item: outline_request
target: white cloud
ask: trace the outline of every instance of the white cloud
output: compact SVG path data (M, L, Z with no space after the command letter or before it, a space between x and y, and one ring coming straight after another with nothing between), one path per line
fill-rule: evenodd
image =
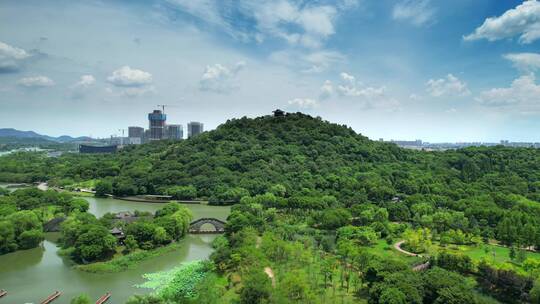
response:
M21 86L28 88L40 88L54 86L55 82L49 78L45 76L34 76L32 77L27 77L20 79L17 83Z
M344 55L336 51L323 50L319 50L308 52L302 52L294 50L284 50L280 51L277 51L271 54L269 58L272 61L278 64L294 68L303 73L321 73L345 61L346 59Z
M355 77L351 75L344 72L343 71L340 75L340 76L344 81L349 83L351 84L355 84Z
M385 86L376 88L377 87L372 87L358 88L354 86L341 85L337 87L337 91L343 96L356 97L361 96L359 97L372 98L376 98L384 96L386 90Z
M200 90L205 91L209 91L217 93L227 93L231 91L235 86L234 80L236 76L245 66L245 62L239 61L233 68L229 68L221 64L217 64L211 65L206 66L205 70L199 82L199 86Z
M76 99L83 98L89 89L91 87L95 84L96 80L93 75L82 75L79 81L74 84L71 88L71 98Z
M231 18L230 14L237 8L226 5L230 5L224 1L218 0L165 0L165 2L180 10L197 18L204 22L209 24L225 32L233 37L242 41L246 41L252 39L252 37L242 29L237 29L230 23ZM166 14L170 13L168 10Z
M203 0L199 1L183 0L167 0L173 6L205 22L213 25L242 40L252 40L261 43L268 37L273 37L282 39L293 45L301 45L308 48L319 48L326 39L335 33L335 21L339 13L355 8L358 4L358 0L347 0L323 4L315 2L311 3L306 3L290 0L278 0L264 1L242 0L232 2L217 0ZM239 15L244 19L256 21L254 29L239 26L230 20L238 19Z
M470 41L474 40L485 39L489 41L494 41L519 36L519 42L526 44L531 43L540 38L540 3L536 0L528 0L519 5L515 8L507 11L498 17L487 18L481 26L476 28L474 32L464 37L464 40Z
M146 94L155 92L155 87L152 85L153 81L152 74L141 70L132 68L128 66L124 66L112 72L112 74L106 78L108 82L119 88L120 88L118 96L133 98L134 97L138 97ZM88 76L85 82L92 82ZM107 89L114 95L115 95L111 88Z
M451 96L465 96L470 94L469 90L466 83L460 80L452 74L447 74L446 78L436 79L437 80L432 79L428 80L426 84L427 88L426 90L430 95L434 97Z
M330 5L319 5L315 4L303 5L294 1L284 0L277 0L273 1L240 1L239 7L242 8L242 13L252 18L256 21L256 27L262 40L267 36L280 38L292 45L301 45L310 48L319 48L326 39L335 33L334 22L338 11L337 7Z
M356 77L343 71L340 75L340 82L334 86L330 80L326 80L320 89L320 93L319 97L321 100L333 98L347 98L351 100L355 100L365 108L379 108L391 111L399 109L400 105L399 101L387 94L387 90L385 86L377 87L366 86L360 82L357 81Z
M534 71L540 68L540 54L536 53L510 53L503 56L506 59L512 62L516 68L520 70L529 72Z
M289 100L288 103L289 105L297 107L301 109L312 109L317 107L318 106L318 102L316 100L308 98L294 98L296 99Z
M540 112L540 85L537 85L535 81L535 77L534 74L524 75L514 80L509 88L494 88L483 92L475 99L483 105L493 107L501 107L507 109L517 110L524 113L535 112L535 113Z
M320 89L320 93L319 97L322 101L323 100L330 98L334 93L334 89L331 81L327 80L326 80L324 84L322 85Z
M383 96L385 93L386 88L384 87L374 88L376 87L364 87L362 83L357 83L356 79L353 75L343 72L340 75L343 83L337 86L336 90L341 96L358 97L358 96L368 98L377 98Z
M435 9L430 5L431 0L404 0L394 5L392 12L392 16L394 20L405 21L411 22L414 26L421 26L433 22L435 15Z
M17 71L20 67L21 62L31 56L29 53L22 49L12 46L0 41L0 73L5 72Z
M75 85L77 87L88 87L94 84L96 80L95 79L93 75L82 75L80 79Z
M107 78L108 82L116 86L121 87L139 87L151 84L152 82L152 76L150 73L140 70L132 68L128 66L124 66L112 72L112 74Z

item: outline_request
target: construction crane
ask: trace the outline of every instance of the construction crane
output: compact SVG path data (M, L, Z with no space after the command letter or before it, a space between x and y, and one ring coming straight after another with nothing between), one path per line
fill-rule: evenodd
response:
M123 146L123 141L125 133L124 134L125 129L118 129L118 131L121 131L122 135L120 139L120 146Z
M162 112L165 113L165 107L178 107L178 105L170 104L161 104L157 105L157 106L162 108Z
M162 107L162 112L165 113L165 109L166 105L167 107L171 105L164 104L160 104L162 105L157 105L158 107Z

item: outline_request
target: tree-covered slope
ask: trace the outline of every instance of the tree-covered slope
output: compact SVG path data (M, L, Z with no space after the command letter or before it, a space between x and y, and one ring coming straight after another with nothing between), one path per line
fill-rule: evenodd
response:
M443 152L427 152L402 149L392 144L372 141L347 127L331 123L299 113L280 117L266 116L253 119L247 118L229 120L214 130L180 142L164 141L129 147L114 155L83 155L71 154L55 159L26 154L17 154L0 158L0 181L19 181L51 180L60 184L67 184L83 180L100 179L109 181L115 194L121 195L169 193L222 200L234 200L245 194L262 194L278 184L285 188L288 196L331 194L344 204L368 201L377 202L386 201L397 195L421 194L442 196L441 201L464 199L481 195L517 194L536 201L540 200L540 149L489 147L472 148Z
M391 144L372 141L349 128L298 113L280 117L266 116L253 119L245 118L229 120L214 130L180 142L164 141L128 147L116 154L98 155L66 154L58 158L49 158L37 153L16 153L0 158L0 181L27 181L48 180L52 185L95 184L98 194L112 193L120 196L140 194L169 194L178 199L208 198L214 204L235 203L227 220L225 239L221 237L211 258L218 273L229 279L226 289L231 298L239 298L240 303L253 303L251 295L262 291L270 303L317 303L315 295L330 293L334 303L341 295L353 303L359 299L369 299L370 303L389 303L382 300L395 296L402 299L397 303L494 303L489 299L485 301L479 293L492 296L506 303L526 302L540 293L539 265L536 251L540 250L540 150L530 148L482 147L436 152L406 150ZM390 247L398 240L404 240L404 248L412 252L430 256L432 265L447 270L433 269L420 274L411 270L412 263L420 261L418 257L409 259ZM463 282L457 290L429 285L434 276L444 281ZM275 270L277 286L273 288L264 271L266 266ZM291 292L288 286L298 286L303 294L298 301L296 287ZM475 279L476 283L468 284L465 278ZM444 293L434 298L439 289Z
M358 190L358 185L353 181L347 182L347 178L355 179L359 173L369 171L375 163L393 163L407 158L411 154L392 145L370 141L347 127L329 123L303 114L291 114L285 117L261 117L254 119L246 118L231 120L212 131L180 143L171 145L153 161L150 175L154 185L165 186L172 184L193 184L202 196L211 196L233 187L241 187L253 194L262 194L275 184L282 184L291 194L306 191L332 192L337 191L346 195Z

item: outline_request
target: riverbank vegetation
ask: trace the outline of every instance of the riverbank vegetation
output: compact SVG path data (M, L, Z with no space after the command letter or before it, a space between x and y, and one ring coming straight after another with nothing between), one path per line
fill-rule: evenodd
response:
M298 113L284 116L233 119L213 130L181 142L161 142L127 148L115 155L66 155L53 160L40 158L39 154L19 155L0 158L0 178L17 177L26 181L48 180L54 183L75 183L92 180L115 195L166 194L176 197L206 198L213 204L235 204L227 221L225 237L216 242L216 249L212 257L216 279L201 283L220 294L213 300L196 299L202 303L466 303L537 303L540 296L538 252L540 248L540 150L531 148L477 147L439 152L404 150L392 144L372 141L349 128ZM174 219L160 219L157 215L151 223L142 222L126 230L138 248L153 248L158 244L167 243L174 234ZM409 257L394 249L394 243L404 239L402 249L422 256ZM34 163L18 165L32 159Z
M73 197L66 193L59 193L55 191L42 191L35 188L26 188L17 190L13 192L5 191L0 191L0 254L4 254L13 251L37 247L44 240L44 225L55 218L59 218L76 213L85 212L88 208L88 203L84 200Z
M146 260L160 256L166 253L174 251L183 246L183 244L176 242L162 247L154 248L156 249L144 250L138 249L126 254L121 253L125 251L121 248L118 248L119 254L115 256L110 260L101 262L96 262L88 264L77 265L75 268L81 271L93 273L114 273L136 268L140 263Z
M98 220L94 215L87 213L78 213L70 215L61 225L61 237L60 242L63 253L69 255L78 264L100 263L80 266L80 269L90 272L117 272L133 267L142 260L154 256L164 253L167 249L155 250L181 239L186 235L192 218L191 210L177 203L173 202L168 204L154 214L137 212L119 217L113 214L107 214Z

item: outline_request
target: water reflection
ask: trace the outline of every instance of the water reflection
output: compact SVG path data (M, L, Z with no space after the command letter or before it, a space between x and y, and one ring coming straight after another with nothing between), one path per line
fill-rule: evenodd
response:
M216 235L189 235L181 241L182 246L178 249L149 260L144 261L135 269L131 269L120 273L102 274L87 273L75 270L69 259L57 255L58 248L56 244L59 234L47 233L46 238L41 247L0 256L0 288L8 290L8 295L1 302L10 303L38 303L56 290L62 291L63 295L53 303L58 304L69 303L71 298L82 293L87 293L95 300L108 291L112 291L111 303L123 303L130 295L147 293L151 290L137 288L133 285L144 283L143 274L169 269L183 262L207 258L212 252L211 244ZM107 212L130 211L138 210L154 212L163 207L163 204L132 202L110 199L89 198L90 211L99 217ZM226 219L230 211L229 207L217 207L202 205L186 205L194 213L194 218L211 217Z

